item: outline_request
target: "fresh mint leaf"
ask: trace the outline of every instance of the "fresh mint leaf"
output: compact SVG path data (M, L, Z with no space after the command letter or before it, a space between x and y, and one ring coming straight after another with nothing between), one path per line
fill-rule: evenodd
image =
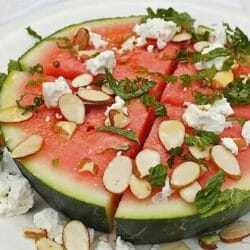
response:
M170 156L167 161L169 167L171 168L174 164L175 158L178 156L180 156L180 158L183 152L183 148L181 147L176 147L171 149L167 152L171 155Z
M41 79L37 79L35 80L29 80L26 86L35 86L42 83L44 81Z
M178 50L176 53L176 58L179 59L179 60L181 63L185 63L189 60L188 59L192 53L191 53L188 51Z
M106 76L106 80L108 83L111 89L114 91L115 95L119 96L124 100L129 100L135 98L140 97L146 93L152 88L156 85L156 82L143 78L138 77L134 80L124 79L118 82L113 76L110 71L106 68L105 70Z
M97 131L106 132L111 132L122 136L127 138L128 139L136 142L139 143L139 140L136 133L134 131L130 130L123 129L112 126L102 126L97 128Z
M10 60L8 64L8 73L10 73L12 71L21 71L21 68L19 62L11 59Z
M212 94L204 94L200 92L196 92L192 94L194 95L193 96L195 100L195 102L197 105L201 105L212 104L216 101L222 98L223 97L222 94L218 93Z
M151 8L147 8L147 11L148 15L144 18L146 19L151 18L160 18L165 20L166 21L172 21L187 31L189 31L188 32L193 30L193 25L195 20L186 12L179 12L175 10L172 8L165 9L161 8L157 9L155 13Z
M163 104L159 102L157 102L156 105L155 109L155 113L156 117L166 117L167 115L167 110L164 104Z
M151 185L152 188L164 187L167 173L167 167L161 164L159 164L155 166L150 168L149 171L149 181Z
M44 104L44 100L42 96L40 95L26 93L22 95L21 95L20 99L16 100L17 107L24 110L24 114L26 112L32 111L36 111L38 107ZM21 104L21 103L26 96L28 96L29 95L34 95L33 103L31 104L25 105Z
M240 77L236 79L225 88L223 92L224 95L231 104L245 105L250 104L250 82L249 78L245 83L244 81L245 79Z
M220 139L214 132L207 131L201 130L197 130L195 131L196 135L200 136L200 137L205 139L210 145L215 145L219 143Z
M43 72L43 66L39 63L35 65L30 67L28 70L29 74L34 75L36 73L42 74Z
M214 59L218 57L222 57L231 56L232 54L232 53L229 49L225 48L216 48L205 54L195 53L192 56L192 63L195 63L203 61L209 61Z
M225 120L230 122L234 121L237 121L241 127L242 126L243 126L247 119L246 119L242 117L238 117L232 116L233 117L229 117Z
M195 204L197 208L199 213L202 215L208 213L215 206L218 199L221 194L221 188L224 181L225 174L221 169L217 174L210 179L206 184L197 194L195 200Z
M28 33L28 34L32 36L40 41L42 40L42 36L41 36L29 26L27 27L26 28L26 29Z
M55 40L57 41L56 43L58 48L62 49L66 49L72 52L72 53L76 53L76 51L73 45L68 37L57 37L55 38L51 38L51 40Z
M52 166L56 168L57 167L59 166L59 159L53 159L51 162Z

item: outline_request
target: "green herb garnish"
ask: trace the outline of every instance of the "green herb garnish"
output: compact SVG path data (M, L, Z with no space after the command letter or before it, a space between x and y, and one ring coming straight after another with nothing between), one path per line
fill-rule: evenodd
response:
M108 83L111 89L114 91L115 95L119 96L124 100L128 100L139 97L143 95L156 85L156 82L143 78L138 77L134 80L127 79L127 78L122 80L118 82L113 76L110 71L106 68L105 70L106 74L106 80Z
M59 37L55 38L52 38L52 40L57 40L57 47L61 49L67 49L74 53L76 53L76 51L73 45L68 37Z
M29 112L37 110L38 107L44 104L44 100L42 96L41 95L31 94L35 96L33 100L33 103L28 105L22 105L21 103L26 96L29 95L31 95L28 93L24 93L26 94L21 95L19 100L16 100L17 107L24 110L24 114L25 112Z
M35 86L42 83L44 81L41 79L37 79L35 80L29 80L26 86Z
M172 21L187 31L192 31L193 29L193 24L195 20L186 12L181 12L183 13L178 12L172 8L164 9L160 8L155 11L157 12L154 12L151 8L147 8L148 15L146 16L144 20L149 19L155 18L159 18L163 19L167 21Z
M181 147L177 147L170 149L168 152L170 155L169 159L167 161L169 167L171 168L174 164L175 159L177 156L181 157L183 152L183 148Z
M3 73L0 73L0 89L1 87L2 86L4 82L7 77L7 74Z
M10 59L10 60L8 64L8 73L10 73L12 71L21 71L21 67L19 63L19 61L17 61Z
M167 167L161 164L159 164L155 166L150 168L149 171L149 181L151 185L152 188L157 188L162 187L166 184L165 183L167 172Z
M226 118L226 121L232 122L233 121L237 121L241 127L242 126L243 126L247 119L246 119L242 117L237 117L234 116Z
M188 51L178 50L176 53L176 58L179 59L179 60L181 63L185 63L189 60L188 59L192 53Z
M212 94L204 94L200 92L197 92L193 93L193 94L195 101L196 104L201 105L212 104L216 101L221 99L223 97L222 94L218 93Z
M123 129L112 126L102 126L97 128L97 131L107 132L111 132L125 137L128 139L136 142L139 143L139 140L136 133L134 131L130 130Z
M52 166L54 167L58 167L59 165L59 159L53 159L51 162Z
M35 65L30 67L28 70L29 74L34 75L36 73L42 74L43 72L43 66L39 63Z
M42 36L41 36L29 26L27 27L26 28L26 29L28 33L28 34L32 36L40 41L42 40Z
M223 92L224 95L231 104L245 105L250 104L250 82L249 78L245 83L244 81L245 79L240 77L236 79L225 88Z

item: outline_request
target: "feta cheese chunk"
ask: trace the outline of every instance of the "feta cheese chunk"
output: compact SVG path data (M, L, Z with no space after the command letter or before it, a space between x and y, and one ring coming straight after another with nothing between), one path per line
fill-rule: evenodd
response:
M7 172L4 172L0 174L0 215L9 216L24 214L28 212L30 208L32 208L34 204L33 193L30 185L28 181L21 175Z
M107 242L105 241L99 240L95 246L95 248L93 249L98 250L112 250L112 249L111 245Z
M207 104L209 105L198 105L190 103L184 103L187 107L184 112L182 118L187 125L193 128L203 130L210 131L215 133L218 134L222 133L225 128L230 124L226 121L226 117L234 113L230 105L224 97L223 99L215 101L213 105Z
M156 193L152 198L152 202L156 204L162 201L162 200L167 201L168 197L172 196L171 195L174 191L175 190L171 189L169 181L169 180L168 176L165 181L165 184L161 191L161 192Z
M42 84L42 88L44 99L45 104L48 108L55 107L58 105L58 99L64 94L68 93L72 93L72 91L68 85L66 81L63 77L59 77L53 82L45 82Z
M250 144L250 120L248 121L246 121L243 126L241 134L243 138L247 141L248 144Z
M237 155L238 153L238 147L237 145L232 138L221 138L222 144L223 145L230 151L234 154Z
M121 49L118 51L121 53L128 51L132 51L134 49L134 45L136 38L135 40L135 36L133 36L129 37L121 46Z
M96 49L105 48L107 46L108 42L101 38L103 37L99 34L93 32L89 32L90 38L90 42L94 47Z
M122 240L120 236L116 239L116 245L115 250L135 250L135 247L130 242L126 242Z
M46 230L48 235L48 238L55 241L60 244L62 244L62 238L63 228L67 221L66 218L52 208L47 208L39 212L34 215L34 225L38 227L39 228Z
M97 56L86 61L86 67L93 75L104 74L105 72L105 68L108 68L112 73L112 71L116 64L115 54L114 51L110 50L105 50L107 51L102 52L98 55Z
M137 44L138 46L142 46L147 43L146 42L146 38L156 39L157 41L157 46L159 49L163 49L167 44L173 38L176 33L180 31L180 27L177 26L174 22L170 21L166 21L162 19L158 18L153 18L151 19L147 19L146 23L138 24L136 24L133 30L139 37L137 40Z

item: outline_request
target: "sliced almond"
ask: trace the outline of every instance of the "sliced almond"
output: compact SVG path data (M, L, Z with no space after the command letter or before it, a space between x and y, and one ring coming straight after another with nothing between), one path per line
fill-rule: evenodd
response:
M77 32L75 36L74 35L73 43L74 47L79 50L84 50L88 46L90 38L89 31L85 28L80 28Z
M210 156L210 151L212 147L211 146L207 146L203 149L205 150L200 150L200 148L196 146L190 146L188 147L190 152L195 158L200 159L205 159L209 160Z
M221 71L216 73L214 77L212 82L212 86L215 88L222 89L224 88L230 83L234 80L234 76L232 70L228 70L230 71Z
M200 175L200 168L199 164L196 163L191 161L187 161L187 162L182 163L175 168L172 174L170 181L171 187L175 189L180 189L188 186L198 179Z
M194 182L190 185L180 190L179 193L183 200L189 203L193 203L195 200L196 195L202 188L200 184L196 181Z
M203 49L210 46L210 43L206 41L199 41L201 42L196 42L193 46L195 50L195 51L200 52L202 52Z
M235 138L233 139L238 148L239 151L242 151L247 149L248 148L248 144L247 141L243 138Z
M78 172L80 173L85 172L89 172L95 175L96 175L98 170L98 166L90 159L88 158L84 158L82 161L81 159L79 171Z
M65 225L63 231L63 239L65 250L89 250L90 244L90 239L88 230L86 226L80 221L76 220L72 220Z
M161 142L167 150L169 150L176 147L180 147L183 144L184 140L185 133L185 129L184 124L177 120L167 120L169 121L165 121L161 122L161 123L158 130L158 134Z
M43 142L43 138L39 135L33 134L24 139L24 140L17 145L11 153L11 157L14 158L20 158L28 156L33 154L37 152L41 149Z
M189 40L192 38L192 35L188 33L179 33L181 34L177 34L173 37L172 41L175 42L181 42Z
M101 91L97 90L89 89L80 89L78 90L78 94L82 99L83 101L89 104L102 105L111 103L113 100L113 98L105 93Z
M223 146L221 145L217 145L213 147L211 151L211 156L215 164L224 171L227 175L236 180L241 178L241 172L239 164L236 158L233 153L232 153Z
M126 127L129 123L130 120L129 120L128 116L121 111L122 110L113 109L111 110L110 110L108 114L110 122L111 125L116 127L118 128L122 128Z
M74 122L66 121L60 121L56 123L54 127L54 131L60 134L64 137L69 140L70 138L71 140L72 135L73 135L77 127L77 126Z
M27 120L31 118L33 114L32 113L32 112L27 111L27 112L22 109L17 108L19 107L13 106L12 107L8 107L6 108L0 109L0 122L19 122Z
M46 230L40 229L41 228L31 227L25 227L23 233L24 231L24 236L28 238L31 238L36 240L44 237L46 238L47 237L47 233Z
M67 120L73 122L77 124L83 124L85 119L85 106L81 99L75 95L73 94L67 93L69 94L65 94L60 97L58 103L59 103L59 107L61 112Z
M144 179L140 179L138 178L134 175L133 174L130 178L130 189L133 194L139 199L144 199L150 196L151 192L151 187L150 183L146 180Z
M175 241L177 242L173 242L167 243L159 244L159 248L156 249L160 250L190 250L192 249L188 247L185 242L181 241Z
M64 250L64 248L60 245L53 241L47 238L42 238L38 239L35 243L36 249L39 250Z
M81 50L79 51L78 52L78 57L83 60L87 60L92 58L99 54L100 52L97 50Z
M149 175L149 170L151 167L155 167L157 165L161 163L161 160L159 152L153 149L144 149L138 153L135 159L135 162L141 178L145 177L145 176Z
M76 77L72 80L71 85L76 88L87 86L93 81L93 77L92 75L87 73L84 73Z
M220 231L219 235L221 239L225 242L230 243L232 243L240 241L244 238L250 235L250 223L249 221L245 221L239 220L225 227Z
M132 162L130 158L129 157L120 155L121 156L117 156L110 162L105 170L103 178L103 183L107 190L113 193L119 194L125 191L129 185L130 178L132 174Z
M110 87L108 83L104 83L103 85L102 83L101 89L103 92L109 95L113 95L114 93L114 92Z

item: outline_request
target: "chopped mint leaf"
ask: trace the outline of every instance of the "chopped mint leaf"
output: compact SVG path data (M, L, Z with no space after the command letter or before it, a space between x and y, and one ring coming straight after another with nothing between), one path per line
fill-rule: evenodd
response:
M44 100L42 96L40 95L32 94L30 94L35 96L33 100L33 103L31 104L26 105L22 105L21 103L26 96L31 95L28 93L26 93L22 95L21 94L20 99L16 100L17 107L24 110L24 113L29 111L33 111L37 110L38 107L44 104Z
M193 94L195 101L196 104L199 105L213 104L216 101L222 98L223 97L222 94L218 93L212 94L204 94L200 92L197 92L193 93Z
M230 70L232 66L234 63L234 59L231 55L227 60L225 60L222 67L222 71L226 71Z
M59 159L53 159L51 162L52 166L54 167L58 167L59 165Z
M3 73L0 73L0 89L1 87L2 86L4 82L7 77L7 74Z
M34 75L36 73L42 74L43 72L43 66L39 63L29 68L28 72L32 75Z
M206 54L194 53L193 52L192 59L192 63L195 63L203 61L209 61L214 59L218 57L232 56L232 52L229 49L225 48L215 48Z
M28 33L29 34L40 41L42 40L42 36L41 36L29 26L27 27L26 28L26 29Z
M201 130L196 130L195 133L202 138L204 138L210 145L214 145L218 144L220 139L219 138L214 132L207 131Z
M57 47L61 49L67 49L72 52L75 53L76 53L76 51L73 45L68 37L58 37L56 38L50 38L53 40L57 40Z
M229 117L225 120L230 122L234 121L237 121L241 127L242 126L243 126L247 119L246 119L242 117L238 117L232 116L233 117Z
M44 81L41 79L37 79L35 80L29 80L26 86L35 86L42 83Z
M148 15L144 18L146 19L151 18L159 18L163 19L167 21L172 21L187 31L189 31L188 32L193 30L193 25L195 20L186 12L181 12L183 13L178 12L172 8L164 9L160 8L155 11L157 12L154 12L151 8L147 8Z
M199 213L202 215L208 213L216 204L217 200L221 194L221 188L224 181L225 174L221 169L217 174L210 179L206 184L197 194L195 199L195 203Z
M102 126L97 128L97 131L107 132L111 132L125 137L128 139L136 142L139 143L139 140L136 133L134 131L130 130L122 129L112 126Z
M170 155L169 159L167 161L169 167L171 168L174 164L175 158L178 156L180 156L180 158L183 152L183 148L181 147L176 147L171 149L168 152Z
M21 71L21 67L20 66L19 61L17 61L10 59L9 63L8 64L8 73L10 73L12 71Z
M245 83L244 81L245 79L240 77L236 79L225 88L223 92L224 95L231 104L245 105L250 104L250 82L249 78Z
M114 91L115 95L119 96L124 100L129 100L135 98L140 97L146 93L152 88L156 85L156 82L143 78L138 77L134 80L131 80L126 78L118 82L113 76L110 71L106 68L105 70L106 74L106 80L109 84L110 88Z
M164 187L167 173L167 167L161 164L159 164L155 166L150 168L149 171L149 181L151 185L152 188Z
M159 102L157 102L156 105L155 109L155 113L156 117L166 117L167 115L167 110L164 104L163 104Z
M192 53L188 51L178 50L176 53L176 58L179 59L180 62L182 63L186 63L188 59Z

